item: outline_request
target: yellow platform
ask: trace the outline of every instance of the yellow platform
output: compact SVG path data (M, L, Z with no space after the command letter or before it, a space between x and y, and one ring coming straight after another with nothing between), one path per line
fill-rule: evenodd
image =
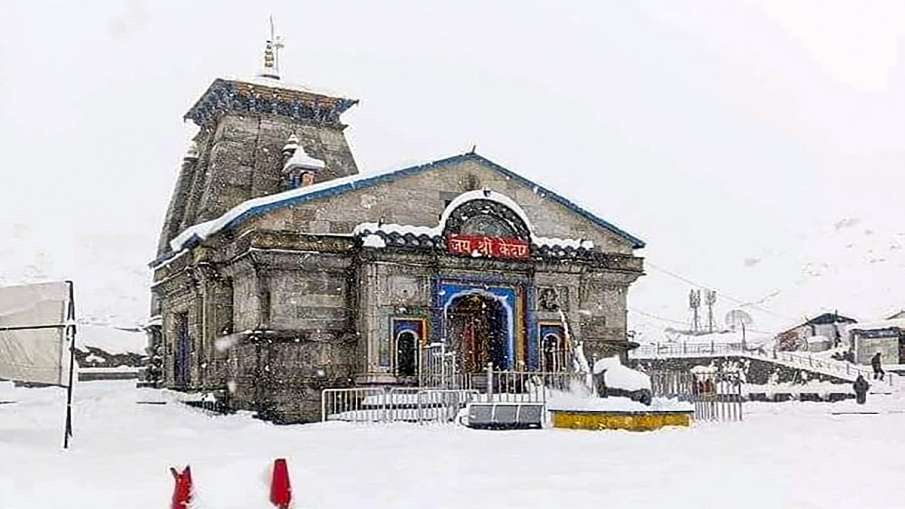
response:
M615 429L634 431L649 431L658 429L668 426L691 426L693 411L652 411L648 412L600 411L551 410L554 428L560 428L594 430Z

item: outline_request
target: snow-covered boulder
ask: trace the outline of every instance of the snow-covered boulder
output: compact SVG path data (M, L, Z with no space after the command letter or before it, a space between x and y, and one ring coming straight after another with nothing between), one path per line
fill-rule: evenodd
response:
M606 386L609 388L621 389L626 391L651 390L651 381L649 376L642 372L627 367L622 364L618 356L614 356L601 359L594 363L593 371L595 375L603 375Z
M649 376L639 371L623 366L618 356L608 357L595 362L592 369L593 384L596 394L602 397L614 396L629 398L634 401L649 405L652 399L651 381Z

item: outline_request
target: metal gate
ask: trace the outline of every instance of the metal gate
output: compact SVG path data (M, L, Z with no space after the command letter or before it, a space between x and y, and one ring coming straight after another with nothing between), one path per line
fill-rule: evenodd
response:
M433 343L421 348L419 357L418 374L418 383L420 387L447 389L466 389L471 388L468 384L469 378L458 367L456 351L448 351L445 343Z
M695 373L693 387L695 414L695 419L703 421L743 421L743 409L742 386L739 374L735 372L715 372L713 373Z
M694 395L694 376L691 372L668 371L658 371L650 371L652 395L655 397L674 398L683 401L693 401Z
M739 373L715 371L697 373L673 371L650 371L653 397L673 398L693 403L695 412L694 419L700 421L741 421L743 417L743 407L742 386Z

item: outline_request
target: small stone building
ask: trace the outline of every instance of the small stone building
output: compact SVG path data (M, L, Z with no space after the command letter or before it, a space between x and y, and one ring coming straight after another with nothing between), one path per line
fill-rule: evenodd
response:
M827 338L831 347L839 346L848 339L848 328L857 322L855 319L841 315L837 312L824 313L777 335L777 349L784 351L809 350L809 339L814 337Z
M163 345L163 386L187 390L223 390L233 408L256 410L263 417L286 423L318 420L321 389L371 384L415 384L420 349L429 344L444 343L463 372L477 372L490 363L499 370L551 370L549 354L569 336L583 341L587 353L599 355L624 354L631 344L626 337L626 298L629 287L643 272L642 259L633 254L645 243L559 195L473 152L390 172L360 175L345 137L340 115L357 102L288 85L275 77L215 81L185 116L200 128L184 158L163 227L153 269L152 340Z
M849 330L852 349L855 361L860 364L870 364L874 355L880 352L882 364L901 364L905 356L905 318L895 318L876 322L854 324Z

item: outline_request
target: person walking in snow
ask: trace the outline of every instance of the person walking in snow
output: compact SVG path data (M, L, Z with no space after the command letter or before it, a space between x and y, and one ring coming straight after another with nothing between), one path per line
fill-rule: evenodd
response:
M859 374L856 380L853 384L853 388L856 395L856 400L858 404L866 404L866 395L869 388L869 384L863 376Z
M877 352L871 359L871 363L873 370L873 378L876 379L883 380L885 373L881 365L881 353Z

